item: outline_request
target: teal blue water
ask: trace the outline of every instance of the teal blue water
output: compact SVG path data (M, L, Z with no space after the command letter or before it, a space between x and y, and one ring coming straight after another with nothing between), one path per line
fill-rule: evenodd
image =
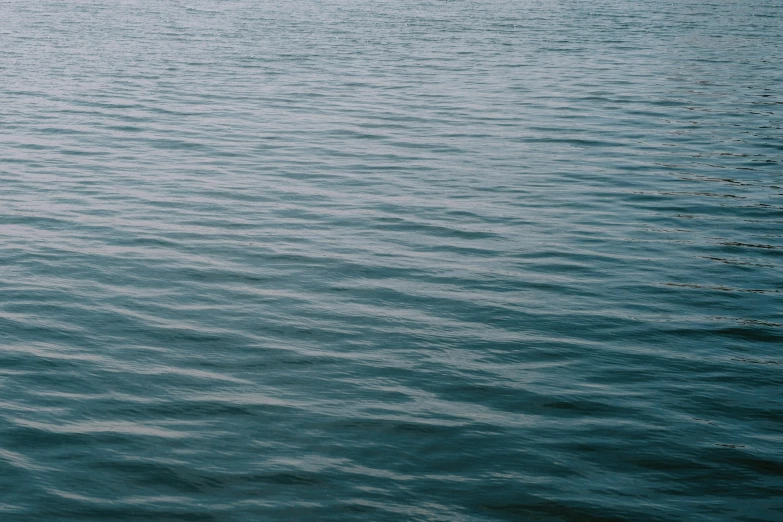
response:
M0 518L3 522L120 521L244 522L249 521L783 521L783 5L777 0L639 1L621 0L323 0L6 0L0 4Z

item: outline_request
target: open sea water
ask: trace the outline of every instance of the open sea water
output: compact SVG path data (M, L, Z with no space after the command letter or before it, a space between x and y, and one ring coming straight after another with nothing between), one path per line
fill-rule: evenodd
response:
M117 521L245 522L250 521L783 521L783 4L778 0L289 0L2 0L0 4L0 519L4 522Z

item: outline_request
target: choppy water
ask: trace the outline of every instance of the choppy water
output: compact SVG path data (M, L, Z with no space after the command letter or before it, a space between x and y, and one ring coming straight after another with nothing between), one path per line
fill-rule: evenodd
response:
M779 1L481 0L431 1L6 0L0 4L0 513L2 521L509 520L768 520L783 520L783 59L783 7Z

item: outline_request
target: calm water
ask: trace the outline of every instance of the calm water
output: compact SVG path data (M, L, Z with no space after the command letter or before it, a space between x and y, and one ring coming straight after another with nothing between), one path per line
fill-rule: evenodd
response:
M649 1L611 0L323 0L6 0L0 3L0 515L2 521L393 521L783 520L783 4L778 0Z

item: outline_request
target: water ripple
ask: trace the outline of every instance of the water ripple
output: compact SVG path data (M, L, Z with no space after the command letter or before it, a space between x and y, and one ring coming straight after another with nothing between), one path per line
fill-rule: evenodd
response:
M3 520L154 520L169 521L300 520L779 520L783 467L780 405L783 271L780 82L782 16L775 2L661 3L475 0L355 3L183 0L166 2L9 0L1 8L0 235L0 510Z

